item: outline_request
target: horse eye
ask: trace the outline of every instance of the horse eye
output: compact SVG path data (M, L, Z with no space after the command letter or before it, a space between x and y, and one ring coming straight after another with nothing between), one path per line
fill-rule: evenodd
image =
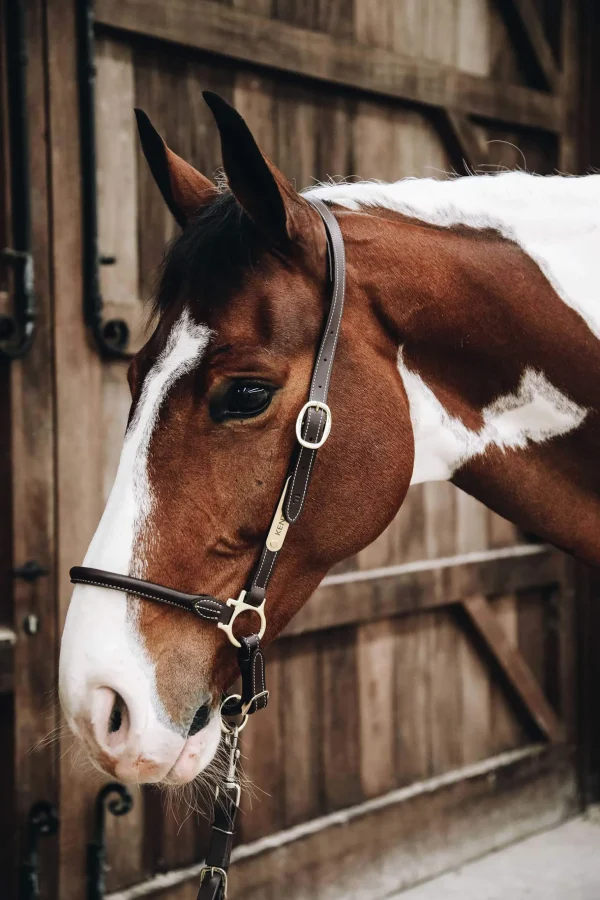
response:
M229 418L252 418L263 412L270 404L274 391L273 387L259 382L247 380L239 380L232 383L223 396L211 405L211 416L216 421L222 421Z

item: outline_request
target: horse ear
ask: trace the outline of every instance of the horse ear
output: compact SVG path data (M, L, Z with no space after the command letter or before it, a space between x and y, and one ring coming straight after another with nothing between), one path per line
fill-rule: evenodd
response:
M153 126L149 118L143 110L135 109L138 130L143 152L155 181L169 209L180 226L185 227L198 211L217 196L218 192L214 184L167 147L166 143Z
M225 100L211 91L204 91L203 96L214 116L220 134L224 169L232 192L240 204L255 223L279 242L285 242L296 239L306 231L307 223L312 220L312 211L309 204L294 188L283 174L260 149L242 116Z

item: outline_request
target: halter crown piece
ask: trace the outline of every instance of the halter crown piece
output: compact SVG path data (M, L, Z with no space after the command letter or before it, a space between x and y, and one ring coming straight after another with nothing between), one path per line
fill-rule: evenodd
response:
M235 820L240 798L240 785L236 774L239 734L251 714L266 707L269 695L266 688L264 659L260 643L266 629L266 588L290 526L296 523L302 511L317 452L325 443L331 430L332 416L327 401L331 372L338 341L345 296L346 269L344 244L339 224L327 205L317 198L305 197L320 215L326 230L330 276L332 283L331 302L313 369L308 399L298 414L296 425L297 442L279 501L259 559L247 586L236 599L230 598L225 603L209 595L193 595L124 575L87 567L73 567L69 574L73 583L99 586L184 609L216 624L238 650L238 664L242 680L241 695L229 695L221 705L222 727L229 756L228 773L217 786L211 837L205 865L201 873L198 900L225 900L227 893L227 875L233 842ZM258 621L258 630L249 637L236 638L233 632L234 621L242 612L253 612ZM226 718L242 716L241 725L228 724Z

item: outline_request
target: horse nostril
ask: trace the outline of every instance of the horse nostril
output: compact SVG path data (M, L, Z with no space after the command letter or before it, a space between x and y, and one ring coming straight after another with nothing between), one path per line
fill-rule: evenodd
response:
M123 701L119 694L116 694L109 718L108 729L108 733L111 734L119 731L122 725L123 713Z
M188 733L188 737L192 737L206 726L208 723L210 715L210 705L205 705L198 708L193 719Z

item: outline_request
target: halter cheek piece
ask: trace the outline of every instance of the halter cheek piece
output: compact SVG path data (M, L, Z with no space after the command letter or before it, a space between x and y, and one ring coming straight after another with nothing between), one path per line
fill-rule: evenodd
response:
M200 881L199 900L223 900L227 891L227 873L232 846L234 821L239 803L240 787L236 777L239 732L246 725L247 716L267 706L268 694L265 684L265 665L260 643L266 629L265 599L267 586L290 525L296 523L302 511L317 452L327 440L331 429L332 419L327 399L344 304L346 273L344 241L338 223L326 204L319 199L306 197L322 218L327 236L329 271L332 284L331 303L314 365L308 398L298 415L296 423L297 444L276 510L259 559L247 586L236 599L229 598L225 603L209 595L189 594L139 579L88 567L73 567L69 574L73 583L95 585L183 609L216 624L238 650L238 664L241 674L242 694L228 696L221 705L222 717L243 716L240 726L222 723L229 754L229 771L218 787L210 847ZM235 638L233 628L236 618L244 612L252 612L259 627L250 637Z

